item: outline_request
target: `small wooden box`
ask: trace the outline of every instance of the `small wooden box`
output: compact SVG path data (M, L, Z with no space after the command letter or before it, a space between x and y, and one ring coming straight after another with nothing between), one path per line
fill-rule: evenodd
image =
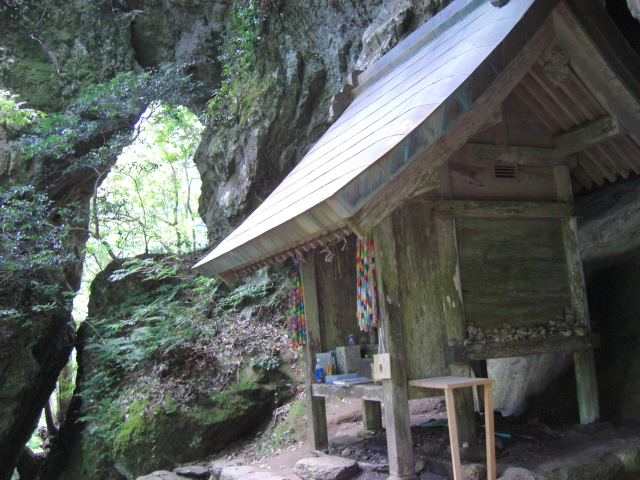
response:
M373 379L376 380L391 379L390 359L390 355L388 354L382 354L374 355Z

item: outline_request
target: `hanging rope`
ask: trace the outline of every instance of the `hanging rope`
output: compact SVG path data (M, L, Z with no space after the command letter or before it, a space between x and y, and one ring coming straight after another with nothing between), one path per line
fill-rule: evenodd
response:
M294 263L294 269L291 286L290 299L290 314L288 324L288 333L291 343L291 348L295 350L298 347L306 343L306 327L301 283L300 276L299 265L303 258L302 254L297 254L293 257Z
M378 327L377 304L375 261L373 237L370 234L368 238L358 238L356 251L357 273L357 319L360 329L364 331L372 331L373 327Z

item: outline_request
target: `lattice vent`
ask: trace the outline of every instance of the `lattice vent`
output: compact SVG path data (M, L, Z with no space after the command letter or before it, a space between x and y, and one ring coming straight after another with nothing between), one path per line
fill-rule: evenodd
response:
M513 179L518 178L518 170L517 165L513 164L493 164L493 170L494 178L499 179Z

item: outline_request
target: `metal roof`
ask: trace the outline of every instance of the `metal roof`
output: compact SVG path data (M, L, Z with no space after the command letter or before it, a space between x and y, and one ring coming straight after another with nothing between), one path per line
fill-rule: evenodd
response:
M350 217L357 213L374 195L391 182L444 133L457 120L443 114L442 103L456 97L460 113L471 107L464 102L468 96L459 92L478 68L496 49L509 50L502 43L536 1L544 5L548 13L555 2L544 0L513 0L499 8L492 5L489 0L457 0L412 34L359 76L359 84L353 91L354 99L344 112L269 197L232 233L194 267L203 274L235 278L235 271L303 245L325 235L344 230ZM431 128L435 116L438 128ZM535 21L542 22L546 16Z

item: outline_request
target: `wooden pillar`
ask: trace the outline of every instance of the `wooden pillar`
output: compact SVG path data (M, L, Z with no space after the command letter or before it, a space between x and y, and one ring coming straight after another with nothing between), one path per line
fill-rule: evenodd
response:
M576 315L576 321L590 331L590 322L583 269L577 229L577 221L575 217L562 219L562 232L565 251L571 302ZM581 424L593 423L599 420L600 414L595 365L593 349L574 352L574 362L578 396L578 401ZM554 166L554 171L558 199L567 202L573 202L569 166Z
M362 400L363 425L363 429L369 431L375 431L382 430L382 418L381 403L378 401Z
M311 451L318 450L325 450L328 446L328 436L325 401L325 397L314 397L312 386L315 380L315 365L316 353L322 352L322 348L316 279L314 255L311 251L300 265L300 272L305 312L307 341L304 347L304 361L306 397L306 409L308 425L308 438Z
M400 297L399 274L396 259L396 235L392 214L373 230L376 249L376 260L379 315L379 326L380 342L384 352L390 354L391 379L382 381L385 412L390 479L416 479L413 458L408 399L408 389Z
M440 277L441 295L448 340L462 342L466 337L466 325L462 297L462 291L456 237L455 219L441 216L436 218L438 238L438 252L440 268ZM458 389L453 393L458 422L458 441L462 444L466 443L472 445L477 443L477 434L475 422L473 392L469 389ZM450 364L451 376L471 377L471 370L469 362Z

